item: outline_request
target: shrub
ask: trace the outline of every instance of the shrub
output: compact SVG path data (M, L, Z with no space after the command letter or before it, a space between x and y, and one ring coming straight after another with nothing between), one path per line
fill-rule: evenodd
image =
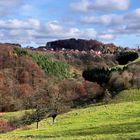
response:
M10 131L14 129L10 124L8 121L0 119L0 133L4 133Z
M128 66L128 71L131 73L133 73L132 84L134 88L140 88L140 62L139 62L132 64Z
M131 86L132 88L131 82L133 74L128 72L129 71L124 71L120 72L113 72L109 81L109 84L110 90L115 91L119 91L130 88Z
M15 53L19 56L24 56L28 54L28 53L25 49L21 48L14 48L14 53Z
M139 57L137 52L120 52L120 53L116 55L116 59L120 65L124 65L128 63L129 61L133 61Z
M83 73L83 75L84 79L89 81L96 82L100 85L103 86L103 84L105 84L109 81L110 77L111 70L110 72L109 70L104 68L101 69L97 68L93 68L95 69L85 70Z
M31 125L31 124L36 122L37 123L37 127L38 129L38 125L40 121L44 118L46 114L46 110L44 109L39 109L37 110L36 108L36 110L28 112L25 112L25 113L22 117L18 118L12 118L9 120L9 124L15 128L18 128L22 126Z

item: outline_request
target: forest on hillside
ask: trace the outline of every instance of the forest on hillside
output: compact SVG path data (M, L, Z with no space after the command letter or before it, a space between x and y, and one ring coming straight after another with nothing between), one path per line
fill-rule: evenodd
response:
M55 53L55 54L39 51L34 51L30 49L26 48L22 48L13 44L1 44L0 49L0 112L6 112L26 110L34 109L33 113L28 113L19 121L18 119L10 122L18 127L23 125L41 121L47 114L55 119L57 115L62 113L67 112L71 109L79 106L83 106L91 104L102 103L107 103L117 95L121 91L127 89L134 89L140 87L140 64L139 53L136 51L126 51L126 50L119 52L119 51L112 54L108 53L97 55L93 54L88 51L85 53L72 54L66 53Z

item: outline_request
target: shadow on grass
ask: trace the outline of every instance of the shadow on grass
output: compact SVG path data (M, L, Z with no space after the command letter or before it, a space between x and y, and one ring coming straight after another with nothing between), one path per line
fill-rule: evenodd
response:
M38 139L42 139L55 138L59 136L54 136L42 135L35 135L37 136L32 135L28 135L26 136L20 136L20 138L25 138L26 139L27 138L36 139L40 138Z
M109 124L111 125L105 125L98 127L92 127L81 129L72 130L60 131L44 135L34 135L20 136L23 138L27 138L40 139L38 138L42 139L53 138L57 138L61 136L63 137L84 136L94 136L92 137L99 135L106 135L106 134L110 135L112 134L117 135L117 134L125 136L125 134L130 133L139 132L140 128L140 122L134 122L132 123L126 123L113 125Z

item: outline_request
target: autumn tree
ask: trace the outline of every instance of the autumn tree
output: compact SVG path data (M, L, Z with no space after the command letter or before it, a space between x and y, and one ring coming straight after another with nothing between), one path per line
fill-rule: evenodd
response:
M23 124L30 124L34 122L36 122L36 126L37 128L39 127L39 123L42 119L50 117L54 118L53 119L53 123L54 123L56 116L61 113L65 112L68 108L69 107L64 100L64 98L60 91L58 84L57 82L57 84L49 79L47 80L50 80L49 83L45 80L44 81L44 85L38 85L38 87L36 87L36 90L33 96L29 97L28 100L25 101L25 105L30 106L32 109L33 110L29 113L25 114L25 117L24 115L22 120L21 118L21 122L23 122Z

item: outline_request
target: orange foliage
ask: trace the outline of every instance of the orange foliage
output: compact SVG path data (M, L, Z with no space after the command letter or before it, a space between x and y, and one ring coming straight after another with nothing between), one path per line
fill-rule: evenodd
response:
M87 95L86 90L83 84L81 82L78 87L79 93L81 96L86 96Z
M4 84L4 77L2 73L0 73L0 89L3 88Z
M25 70L26 70L31 74L34 72L35 75L39 77L42 76L43 73L39 66L34 62L32 62L34 61L29 58L26 58L25 60L25 64L27 65L24 66Z
M29 83L30 79L29 75L30 77L29 72L23 70L20 75L19 81L21 84L25 83Z
M22 97L28 97L32 95L33 94L33 90L31 86L28 84L21 84L17 87L19 87L19 95Z
M0 133L6 132L10 131L14 129L10 124L9 122L8 124L8 121L0 119Z
M83 82L83 86L84 86L86 91L88 92L88 89L90 89L95 93L93 94L98 94L103 92L103 90L100 85L97 84L97 83L86 81Z

